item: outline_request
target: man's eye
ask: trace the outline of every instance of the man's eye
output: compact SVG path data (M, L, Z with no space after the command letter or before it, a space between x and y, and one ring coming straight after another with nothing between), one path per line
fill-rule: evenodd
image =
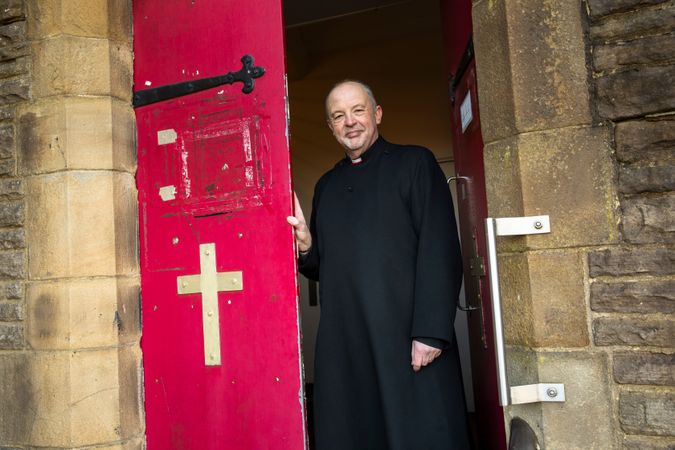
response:
M354 114L359 115L361 115L365 113L365 109L363 108L358 108L354 110Z
M340 114L338 115L334 115L332 119L333 122L338 122L344 119L344 115Z

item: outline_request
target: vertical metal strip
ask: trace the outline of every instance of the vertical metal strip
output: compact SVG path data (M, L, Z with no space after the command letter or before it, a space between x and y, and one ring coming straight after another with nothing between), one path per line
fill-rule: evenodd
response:
M502 318L500 294L498 264L497 257L495 220L492 218L486 218L485 223L488 259L490 288L493 319L494 339L497 368L497 376L499 395L499 401L501 406L507 406L509 403L509 391L506 368Z
M200 244L200 282L202 294L202 315L205 365L210 366L217 366L221 364L219 319L218 296L218 286L215 247L214 243Z

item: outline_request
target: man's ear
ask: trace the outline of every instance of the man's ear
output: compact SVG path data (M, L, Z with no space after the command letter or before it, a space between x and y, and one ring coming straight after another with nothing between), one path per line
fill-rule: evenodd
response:
M383 113L382 109L380 105L377 105L375 109L375 115L376 123L378 126L381 122Z

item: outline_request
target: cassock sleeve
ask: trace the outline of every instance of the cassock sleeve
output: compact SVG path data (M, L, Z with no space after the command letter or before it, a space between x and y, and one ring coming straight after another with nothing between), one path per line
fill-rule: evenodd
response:
M318 236L316 228L316 218L323 177L319 181L315 187L312 205L312 211L310 221L310 231L312 239L312 244L308 252L304 254L300 254L298 260L298 269L305 277L319 282L319 247Z
M423 337L439 339L449 344L453 338L456 307L462 279L462 263L458 236L451 195L444 175L431 152L425 149L418 162L411 187L410 210L418 240L414 297L414 305L411 338Z

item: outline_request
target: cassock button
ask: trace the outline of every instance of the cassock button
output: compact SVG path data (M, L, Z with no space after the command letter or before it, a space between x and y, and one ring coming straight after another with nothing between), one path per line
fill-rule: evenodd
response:
M347 186L347 191L349 192L353 192L353 187L351 186Z

